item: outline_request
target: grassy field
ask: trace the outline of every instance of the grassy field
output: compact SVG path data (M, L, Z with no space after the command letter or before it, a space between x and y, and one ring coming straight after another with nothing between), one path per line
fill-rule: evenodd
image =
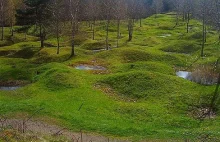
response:
M204 51L205 57L199 59L200 53L202 36L201 31L202 27L201 23L195 20L191 20L190 27L190 32L186 34L186 26L183 21L174 29L175 18L168 14L158 15L157 20L153 16L143 20L143 26L139 27L138 21L135 25L133 39L131 42L127 42L127 32L125 23L122 24L121 29L122 36L119 43L119 48L115 48L117 35L116 30L116 23L112 22L110 29L110 41L112 50L106 51L94 52L93 49L101 49L105 47L105 28L103 22L99 22L96 28L95 40L92 40L92 34L90 28L84 23L81 24L80 33L76 38L78 45L76 48L76 56L68 60L71 48L68 45L68 38L63 37L61 51L59 55L56 54L56 47L50 47L40 48L40 43L36 37L29 35L25 41L23 33L15 33L15 42L12 43L8 38L0 44L0 82L19 82L27 85L15 91L6 91L0 90L0 114L12 118L23 118L29 116L38 109L43 108L43 110L36 114L34 118L66 127L73 131L78 131L82 130L86 132L95 133L107 136L126 138L134 141L158 139L162 141L170 140L203 139L212 141L220 139L220 120L218 109L216 112L216 116L212 119L199 120L195 114L200 108L207 107L210 103L216 86L206 86L194 83L176 76L176 71L181 70L185 70L192 71L200 66L209 66L213 67L220 53L217 33L210 26L208 30L206 46ZM87 71L74 69L79 64L98 65L107 68L107 71ZM55 39L52 37L47 39L46 45L56 45Z

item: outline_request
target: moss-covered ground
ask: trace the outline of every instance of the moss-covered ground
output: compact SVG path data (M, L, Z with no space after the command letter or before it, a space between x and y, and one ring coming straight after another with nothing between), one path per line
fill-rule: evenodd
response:
M195 20L191 20L189 33L186 33L186 26L183 21L174 29L175 19L173 15L163 14L156 19L152 16L143 20L143 25L139 28L139 21L135 22L134 34L132 42L127 42L128 34L125 21L121 26L121 37L118 48L116 48L116 40L117 34L115 21L111 22L110 33L109 37L111 45L111 50L107 51L94 52L93 50L101 49L105 48L105 25L103 21L97 23L95 36L95 40L92 40L92 31L83 21L80 25L80 31L76 38L76 54L73 58L69 59L71 48L68 43L68 38L64 36L62 39L60 54L56 55L56 42L55 38L51 37L46 40L48 47L40 48L40 43L38 38L34 36L28 35L26 41L23 33L15 33L14 42L10 42L10 36L6 34L6 39L0 43L0 82L15 81L24 81L29 84L15 91L6 91L0 90L0 115L17 118L30 116L34 112L40 108L45 108L35 115L35 119L39 119L49 122L53 120L52 122L70 129L73 131L78 131L82 130L86 132L95 133L108 136L117 137L128 138L133 141L158 139L162 141L171 140L202 139L211 140L220 138L220 113L217 109L214 119L199 120L191 113L198 108L210 105L215 86L206 86L194 83L176 76L176 71L181 70L192 70L201 65L206 65L213 66L217 59L220 53L217 32L210 27L208 28L207 39L204 58L200 58L201 41L202 37L201 32L202 26L200 22ZM73 67L79 64L99 65L107 68L107 71L88 71L78 70ZM10 30L6 28L6 33ZM217 108L219 103L216 103Z

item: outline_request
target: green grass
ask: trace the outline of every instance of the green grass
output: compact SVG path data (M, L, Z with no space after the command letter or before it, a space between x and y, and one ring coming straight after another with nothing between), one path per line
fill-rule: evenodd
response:
M143 20L143 26L139 28L139 23L135 21L133 40L128 43L127 28L126 21L122 21L121 26L121 30L122 36L119 42L119 48L115 48L117 35L116 30L116 22L112 21L110 25L109 40L113 50L96 52L90 51L105 48L105 21L99 21L96 23L95 34L95 40L92 40L92 35L91 28L83 22L80 26L80 31L76 37L76 54L73 58L69 59L71 49L70 44L70 39L64 34L61 39L61 47L59 56L56 52L56 39L52 35L48 35L45 48L40 48L40 43L37 37L33 36L36 32L33 27L28 31L29 35L27 41L23 41L24 33L15 33L17 39L15 43L8 43L9 40L2 41L0 49L0 81L26 81L30 84L15 91L0 91L0 115L12 117L18 117L30 115L39 108L45 108L34 117L47 120L56 120L56 124L66 127L74 131L79 131L81 130L92 133L98 133L102 135L116 137L128 138L135 141L142 140L151 140L158 139L162 141L173 140L198 139L199 136L207 135L215 138L219 138L220 125L219 110L215 119L200 121L189 114L198 107L209 105L215 86L203 86L180 78L175 75L176 70L191 70L200 65L213 65L220 54L220 49L215 32L209 28L205 50L205 58L197 59L200 54L201 44L201 23L195 20L191 20L191 28L190 33L186 33L186 26L183 21L174 29L175 19L174 15L160 14L156 20L153 16ZM109 70L105 72L82 71L74 69L74 66L79 64L101 65L105 67ZM68 33L68 28L64 31Z
M122 95L134 98L147 98L150 96L159 97L167 95L173 93L180 94L180 92L183 92L188 89L191 88L190 83L187 81L181 80L174 76L167 75L153 72L139 71L131 71L133 72L124 73L110 76L103 81L101 82L110 85L113 89L117 90ZM176 88L177 86L181 86L180 88ZM193 89L196 86L192 86ZM186 88L184 87L187 86Z
M200 50L201 48L201 46L197 45L197 43L196 42L184 41L179 40L177 41L175 42L177 43L170 43L172 44L165 47L161 49L164 50L162 51L169 52L183 53L188 54L193 53Z
M81 48L89 50L94 50L105 49L106 43L105 45L105 41L99 41L93 40L89 40L85 42L81 47Z

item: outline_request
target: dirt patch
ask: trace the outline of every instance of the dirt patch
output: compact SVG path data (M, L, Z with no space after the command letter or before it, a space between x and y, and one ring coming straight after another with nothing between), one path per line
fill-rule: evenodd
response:
M9 50L5 51L7 50L4 50L0 51L0 56L8 56L13 54L17 51L12 50Z
M58 47L50 43L44 43L45 47Z
M198 67L193 71L191 76L191 80L197 83L204 85L213 85L217 83L218 79L218 73L216 73L214 69L210 67L202 66L204 67Z
M109 86L105 84L102 84L98 83L94 85L94 88L99 90L103 92L103 93L116 100L119 100L129 102L137 102L137 100L135 99L130 98L126 97L122 96L124 95L119 95L116 91Z
M191 81L202 85L213 85L217 84L218 78L218 73L214 72L216 71L211 68L205 67L203 67L199 68L199 67L194 70L195 71L190 72L184 71L180 71L176 72L176 75L180 77Z
M50 135L48 136L59 137L65 137L68 141L75 142L130 142L127 140L122 140L114 138L110 138L103 136L93 134L89 134L82 131L80 132L72 132L69 130L65 128L60 127L55 125L50 125L43 122L39 121L28 120L28 121L17 119L9 119L1 118L0 121L0 128L8 128L13 129L18 132L21 133L30 133L30 132L36 136L39 136L36 134Z
M78 70L83 70L91 72L93 74L106 74L110 73L108 69L104 66L106 66L106 64L101 63L95 60L91 60L93 61L84 62L80 62L72 64L69 65L69 66Z
M10 57L14 58L18 58L29 59L33 57L35 53L36 53L38 52L33 50L29 47L27 47L23 49L18 51L15 53L11 55L7 55Z
M21 80L10 80L8 81L0 81L0 86L7 87L21 86L24 86L30 83L29 81Z
M208 107L196 107L198 108L194 108L190 111L190 115L195 118L198 119L202 120L207 119L214 119L216 116L216 112L212 109L211 109Z

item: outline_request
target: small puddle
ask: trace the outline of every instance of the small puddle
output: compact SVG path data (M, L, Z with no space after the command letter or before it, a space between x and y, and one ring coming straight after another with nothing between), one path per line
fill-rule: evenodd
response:
M75 69L82 70L105 70L107 69L101 66L85 65L79 65L75 67Z
M91 50L96 53L97 52L106 51L106 49L98 49L94 50Z
M11 80L7 81L0 81L0 90L11 91L16 90L25 86L26 85L30 84L30 82L22 80Z
M0 86L0 90L4 90L9 91L16 90L22 87L19 86L15 86L11 87Z
M177 76L193 82L204 85L215 85L217 82L217 78L214 76L207 75L203 74L201 74L195 71L195 72L180 71L176 72L176 74Z
M163 34L158 36L158 37L164 38L173 36L170 34Z
M192 74L191 72L183 71L179 71L175 73L177 74L176 75L182 78L189 80L192 80L190 79Z

